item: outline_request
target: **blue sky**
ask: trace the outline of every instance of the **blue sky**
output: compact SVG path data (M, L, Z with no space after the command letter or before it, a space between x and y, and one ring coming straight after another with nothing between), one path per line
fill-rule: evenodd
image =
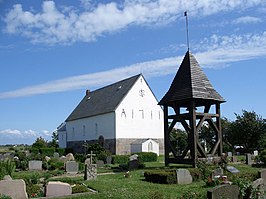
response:
M266 118L265 100L266 96L265 82L266 66L266 0L201 0L197 1L183 0L111 0L97 1L91 0L69 1L38 1L32 0L22 1L0 0L0 138L0 144L32 143L40 135L49 141L51 134L67 117L83 97L86 89L93 90L139 73L143 74L159 101L168 89L187 49L186 42L186 31L184 11L188 10L190 50L196 58L216 90L228 101L222 105L222 115L231 120L235 119L234 113L240 114L242 109L255 112Z

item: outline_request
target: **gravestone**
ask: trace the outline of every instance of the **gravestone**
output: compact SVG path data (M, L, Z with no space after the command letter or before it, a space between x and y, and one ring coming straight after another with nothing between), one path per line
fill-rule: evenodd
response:
M252 155L249 153L247 153L246 156L246 164L248 165L252 165Z
M46 162L50 161L52 159L50 157L46 156L44 157L46 158L44 158Z
M135 160L139 159L138 158L138 155L137 154L133 154L133 155L129 157L129 159L130 161Z
M31 170L42 170L42 161L36 160L33 160L29 161L28 166L30 171Z
M228 171L233 174L236 174L240 172L239 170L232 166L228 166L226 167L227 171Z
M66 160L69 161L74 161L75 159L72 153L68 153L66 156Z
M66 172L69 173L73 173L71 174L78 173L79 168L79 164L77 162L73 161L67 161L65 167L66 165Z
M14 199L28 199L28 197L26 191L26 185L24 180L20 179L18 180L1 180L0 183L0 194L4 194L3 195L9 196Z
M232 157L232 152L228 152L227 155L228 157Z
M59 154L60 153L56 152L53 154L53 158L58 159L59 159Z
M207 199L223 199L221 198L228 199L237 199L239 195L239 187L236 185L230 185L227 184L223 185L217 186L210 190L208 190L207 195Z
M97 160L96 163L97 164L97 168L105 167L104 166L104 161L100 160Z
M132 159L134 160L130 160L128 164L129 170L133 170L138 169L139 165L139 160L137 159Z
M93 157L97 155L92 153L94 152L92 151L91 150L90 154L87 154L87 158L86 160L85 159L85 164L90 165L88 164L93 164ZM88 161L87 159L88 159L89 159ZM87 164L86 161L87 160Z
M90 165L85 164L84 180L93 180L97 179L97 165L95 164L88 164Z
M254 156L258 156L258 150L255 150L254 152Z
M106 160L106 164L112 164L112 156L107 156Z
M219 168L215 169L212 173L212 179L214 179L214 178L223 176L223 169L222 168Z
M187 169L178 169L176 170L177 180L177 184L191 184L192 182L192 177L190 173Z
M9 175L5 175L3 178L3 180L12 180L12 177Z
M232 162L234 163L238 162L238 157L236 156L232 156Z
M266 186L266 169L263 169L258 172L259 174L259 178L261 178L265 181L264 182Z
M61 156L59 159L60 161L66 163L67 162L67 158L65 156Z
M71 186L67 183L65 183L58 181L53 181L55 182L50 181L50 183L49 181L46 187L46 197L63 196L67 195L71 195L72 194L72 190Z

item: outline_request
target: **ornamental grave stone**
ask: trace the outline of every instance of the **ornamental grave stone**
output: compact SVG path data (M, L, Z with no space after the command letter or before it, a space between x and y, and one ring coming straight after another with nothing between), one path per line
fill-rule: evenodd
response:
M106 164L112 164L112 156L107 156L106 160Z
M232 166L228 166L226 167L227 171L228 171L233 174L236 174L240 172L239 170Z
M97 165L95 164L88 164L90 165L85 164L84 180L93 180L97 179Z
M58 159L59 159L59 154L60 153L56 152L53 154L53 158Z

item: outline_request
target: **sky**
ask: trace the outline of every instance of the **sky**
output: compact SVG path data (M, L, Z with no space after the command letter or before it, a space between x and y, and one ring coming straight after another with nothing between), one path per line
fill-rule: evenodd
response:
M72 1L0 0L0 144L31 144L40 136L50 141L52 132L67 118L83 97L86 89L94 90L134 75L142 73L159 101L169 88L172 81L187 50L186 21L183 12L187 11L188 18L189 42L190 52L194 55L215 89L222 95L226 102L221 105L222 116L234 122L235 114L241 114L243 110L254 111L262 117L266 119L266 89L265 84L266 64L266 0L116 0L86 0Z

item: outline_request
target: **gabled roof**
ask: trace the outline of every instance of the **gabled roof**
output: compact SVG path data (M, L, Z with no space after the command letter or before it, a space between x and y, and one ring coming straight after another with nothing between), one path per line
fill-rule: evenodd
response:
M197 61L193 55L188 51L187 52L174 79L168 91L158 104L161 105L168 105L174 102L178 102L182 103L188 100L195 99L199 101L206 100L212 101L225 102L221 95L215 90L199 65Z
M88 92L78 105L66 120L67 121L65 122L79 119L97 115L107 113L114 111L129 91L140 76L143 76L140 74L135 76L134 76L115 83L110 85L91 92Z

